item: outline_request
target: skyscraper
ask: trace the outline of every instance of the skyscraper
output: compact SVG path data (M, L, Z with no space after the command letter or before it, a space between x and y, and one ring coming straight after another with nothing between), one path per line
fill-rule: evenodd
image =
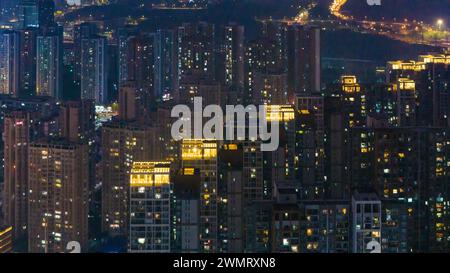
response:
M74 44L73 48L74 54L74 75L75 81L78 86L81 84L81 75L82 71L81 67L82 57L82 43L84 39L90 39L96 37L98 31L95 23L85 22L74 26Z
M343 103L345 104L345 116L346 128L359 127L365 126L367 113L366 110L366 96L365 92L358 82L356 76L351 75L341 76L341 91Z
M198 168L200 173L201 186L200 191L200 220L199 224L200 252L217 252L218 220L217 204L218 200L217 194L218 190L218 164L217 153L218 155L217 141L213 140L206 140L202 139L198 140L194 139L184 139L181 144L181 158L183 167L192 168Z
M348 140L348 134L350 123L349 121L356 118L356 116L353 117L345 112L352 112L355 107L351 107L351 101L345 101L345 97L347 99L357 95L351 93L344 95L344 100L338 97L326 97L325 102L325 123L324 146L326 158L325 159L325 185L326 195L328 198L339 199L350 198L352 192L348 177L350 176L348 165L348 157L349 155L346 150L346 144Z
M129 243L129 252L170 252L171 239L170 232L171 217L170 212L171 193L170 172L170 162L140 162L134 161L132 167L130 174L130 220Z
M261 31L260 36L258 39L259 49L257 53L257 59L260 63L259 69L263 72L268 73L283 73L287 71L287 36L287 26L285 23L269 20L263 22Z
M449 122L450 107L448 103L449 92L448 75L450 59L450 54L434 54L420 55L418 61L392 61L387 63L386 76L386 81L396 87L403 87L398 85L398 82L407 80L414 83L414 92L407 92L405 88L397 92L398 88L394 90L394 94L402 97L403 103L408 95L415 97L415 107L408 110L410 118L406 116L406 109L401 110L403 113L403 121L411 125L414 124L422 126L447 126ZM407 85L412 86L412 83Z
M128 185L130 170L134 161L147 161L160 159L160 145L158 142L158 135L155 127L135 122L115 120L107 124L103 125L102 130L101 150L102 156L101 168L102 188L102 230L112 235L126 235L129 231L129 185Z
M299 252L300 250L301 229L299 228L300 224L300 209L295 198L295 192L292 192L292 189L286 188L288 189L280 189L278 193L279 197L277 201L273 206L273 210L271 222L271 240L272 238L271 247L272 247L271 251L280 253Z
M261 142L257 141L243 141L226 142L219 151L218 171L219 169L218 196L218 230L219 236L218 247L218 251L225 252L242 252L249 249L249 243L255 236L250 227L252 217L250 209L254 203L263 201L266 198L271 199L271 191L266 188L263 179L263 153L260 149Z
M264 80L273 84L277 81L284 84L278 84L278 89L272 91L278 91L279 94L274 94L275 97L286 96L287 92L287 87L279 88L287 84L286 79L287 66L286 41L286 24L279 22L269 20L262 22L261 32L258 38L248 44L246 52L245 82L246 84L247 99L253 103L260 103L262 97L267 101L271 95L267 92L263 92L266 90ZM259 97L254 98L255 94Z
M396 208L403 209L402 216L407 222L407 229L402 231L407 238L403 247L412 252L438 251L447 248L448 244L446 240L441 239L449 236L447 230L443 228L450 220L448 216L448 207L444 204L448 198L448 188L445 182L447 178L450 147L448 140L448 131L440 128L406 127L399 127L395 128L365 128L353 129L351 168L352 184L375 190L382 203L397 203Z
M36 130L36 120L37 114L33 112L23 111L12 111L5 115L4 124L4 203L4 210L5 222L13 227L14 238L17 239L26 234L28 212L27 214L28 200L28 147L32 138L32 132Z
M414 81L410 79L404 78L399 78L396 83L394 87L394 91L396 95L397 111L397 121L399 126L415 126L417 123L417 111L416 96L417 98L416 85Z
M128 75L129 65L129 51L131 50L131 46L129 40L134 34L134 29L131 29L131 27L118 28L117 38L118 64L117 62L118 78L118 84L121 85L126 82L131 80Z
M301 242L302 247L301 251L307 253L348 253L350 250L350 231L351 233L350 222L351 214L349 201L347 199L343 200L327 200L326 202L320 201L311 201L301 202L302 233Z
M38 17L39 27L49 27L53 25L54 24L54 20L55 6L54 0L38 0Z
M300 149L308 148L308 154L313 157L308 160L314 167L307 169L308 172L303 174L308 176L302 178L309 182L307 186L310 190L305 194L306 199L314 198L312 199L323 198L325 186L325 150L324 146L325 134L325 121L324 98L318 94L316 95L298 95L295 100L297 112L298 111L305 114L311 115L309 122L314 136L314 140L310 135L308 143L303 143L309 145ZM304 164L308 165L304 160L300 165ZM308 156L305 153L304 156Z
M176 39L174 31L170 30L161 29L156 32L155 37L155 44L154 48L155 52L155 60L154 64L155 68L154 80L154 84L155 96L160 97L168 94L173 96L174 92L177 87L177 76L176 49L177 51L176 43Z
M374 193L355 193L352 199L352 228L353 232L352 237L352 243L353 253L369 253L374 252L381 253L381 201Z
M198 252L200 243L198 239L199 233L200 191L201 186L199 169L191 168L181 168L178 173L176 173L172 176L173 190L171 209L171 217L172 221L171 226L172 243L171 248L172 252L193 253Z
M46 140L30 144L29 163L29 206L28 217L29 231L28 236L30 252L64 252L68 242L73 241L79 242L83 251L88 248L88 182L89 178L88 171L88 152L87 145L78 144L64 140L59 141Z
M265 155L264 161L266 165L264 169L265 176L265 180L268 183L272 183L271 187L273 187L275 182L284 183L294 183L297 189L301 188L299 184L294 178L295 173L294 168L295 170L296 140L296 131L301 128L296 127L296 112L293 105L267 105L266 110L266 118L268 123L278 122L280 128L279 141L279 147L274 152L266 152Z
M248 199L244 197L243 189L246 186L253 189L253 195L247 197L259 196L258 191L254 189L259 186L261 190L261 175L257 177L255 168L253 172L254 179L250 179L246 180L243 175L244 170L243 161L243 149L234 143L223 145L219 151L220 160L218 162L219 179L218 184L218 202L217 206L218 214L218 252L243 252L243 247L245 224L244 226L245 203ZM244 181L247 182L244 187Z
M232 101L231 98L224 96L224 91L221 84L217 81L207 80L199 80L194 77L192 78L186 79L180 83L179 88L179 92L177 96L179 102L189 104L193 103L195 97L202 97L205 104L218 104L220 105L225 104L226 100Z
M83 100L79 101L71 101L65 102L60 105L58 120L58 127L60 131L60 136L71 141L87 141L92 140L94 129L95 111L94 106L94 102L90 100Z
M316 27L309 27L298 25L293 25L288 27L287 42L288 77L289 93L289 98L292 99L294 94L308 94L320 92L321 88L321 70L320 29Z
M119 33L119 43L118 47L119 53L119 86L123 85L130 81L134 82L135 87L139 90L141 102L144 107L148 108L153 101L155 94L154 84L155 76L155 63L156 59L155 52L155 35L152 33L143 33L132 35L124 30L124 33Z
M107 88L108 79L107 74L108 70L107 65L108 56L107 55L107 42L105 38L101 37L97 37L95 38L86 38L81 40L81 99L87 99L95 101L96 104L106 104L108 99Z
M19 83L20 97L30 97L36 95L36 63L37 57L36 53L37 47L37 39L38 30L33 28L28 28L20 31L20 60Z
M63 49L62 44L62 29L59 27L55 27L47 31L37 37L37 51L36 74L36 95L41 96L49 96L59 100L62 95L63 66L62 53Z
M223 84L232 90L238 92L242 95L244 84L244 56L245 52L244 43L244 27L236 24L233 24L222 27L220 30L219 45L219 57L217 61L219 69L218 74L218 80Z
M189 78L200 79L214 79L215 74L214 41L214 25L203 22L196 23L186 23L177 29L177 36L178 50L177 54L178 58L177 62L178 64L178 76L181 82Z
M8 31L2 31L0 34L0 94L9 94L16 97L19 95L19 67L20 61L19 57L20 51L19 45L20 37L18 32Z
M140 106L139 98L138 94L139 92L136 88L134 82L128 82L121 85L119 92L119 117L123 120L130 121L134 121L139 118Z
M150 101L150 99L154 97L154 65L155 59L154 44L154 33L149 34L142 34L131 40L133 52L129 56L131 59L129 61L131 65L134 65L133 69L130 69L129 72L130 80L135 81L137 88L141 90L143 95L146 96L142 99Z
M21 25L23 29L31 27L39 27L39 19L38 4L37 0L21 0L20 7L20 17Z
M20 7L20 15L21 27L24 29L31 27L51 27L54 23L54 19L55 5L53 0L21 0Z
M287 78L286 73L266 73L256 72L254 76L254 87L252 97L253 103L257 105L264 104L280 104L282 105L288 103L288 93Z

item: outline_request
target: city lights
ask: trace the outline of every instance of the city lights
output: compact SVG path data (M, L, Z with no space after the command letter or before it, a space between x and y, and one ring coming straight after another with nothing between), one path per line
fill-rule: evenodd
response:
M439 30L443 30L442 29L444 25L444 20L443 19L439 19L436 21L436 25L437 25Z
M18 253L139 253L143 255L116 255L100 265L119 264L122 256L132 260L124 262L132 272L138 264L153 272L235 270L282 272L307 270L302 261L317 267L326 264L336 267L347 257L339 255L339 262L315 262L318 253L363 253L358 259L370 259L368 253L450 253L450 49L448 25L448 1L416 1L280 0L0 0L0 143L2 158L0 169L0 259L14 257ZM39 260L34 266L66 270L49 262ZM382 261L367 262L367 266L387 268ZM398 263L404 272L410 261ZM38 259L55 258L46 254Z

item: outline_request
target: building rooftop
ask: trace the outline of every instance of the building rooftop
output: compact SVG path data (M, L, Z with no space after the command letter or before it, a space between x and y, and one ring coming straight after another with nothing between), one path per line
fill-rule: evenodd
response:
M375 193L361 193L357 192L353 195L353 199L356 201L381 201Z

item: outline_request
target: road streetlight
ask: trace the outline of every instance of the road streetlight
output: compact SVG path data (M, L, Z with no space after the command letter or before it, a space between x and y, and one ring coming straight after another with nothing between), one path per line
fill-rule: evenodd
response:
M439 31L440 31L442 27L444 24L444 20L442 19L438 19L436 23Z

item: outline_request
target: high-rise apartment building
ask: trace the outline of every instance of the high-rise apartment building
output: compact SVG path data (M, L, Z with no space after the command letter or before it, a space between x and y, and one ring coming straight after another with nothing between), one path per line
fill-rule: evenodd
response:
M299 112L310 116L308 121L310 130L313 129L309 136L306 140L303 147L297 147L301 149L308 148L302 152L307 152L307 154L303 154L303 156L312 156L308 160L314 167L311 169L306 168L305 177L303 177L304 181L310 181L305 184L310 189L304 193L305 198L309 199L323 198L326 185L325 187L325 108L325 101L323 96L316 94L318 95L312 95L306 96L300 95L296 96L295 102L296 110ZM304 167L309 165L304 162L299 162L300 166L305 163Z
M91 100L82 100L80 101L69 101L65 102L60 105L58 123L58 127L60 132L60 136L67 139L71 141L86 141L92 140L92 135L94 131L94 122L95 118L94 107L94 102Z
M345 109L345 117L346 128L358 127L362 127L366 125L367 108L366 103L366 96L365 91L357 81L356 76L352 75L346 75L341 77L341 94Z
M154 66L155 70L154 75L154 93L157 98L163 97L166 98L174 95L178 83L177 78L177 69L176 54L177 48L175 32L172 30L160 29L155 34L154 57Z
M107 40L103 37L95 37L90 38L83 38L81 42L81 99L88 100L92 100L101 105L107 103L108 95L108 63Z
M403 214L407 219L407 236L406 245L402 248L412 252L436 251L447 247L447 241L442 239L449 233L443 228L449 220L445 203L448 198L447 187L445 182L448 172L448 155L450 151L448 141L448 131L437 128L406 127L398 128L362 128L352 130L351 149L351 185L365 189L374 189L382 202L398 202L397 208L404 206Z
M20 17L21 27L24 29L32 27L35 28L40 27L44 27L44 28L52 26L54 24L54 20L55 4L53 0L21 0L20 7Z
M171 197L170 166L170 162L142 162L134 161L130 173L130 213L129 252L140 253L151 252L155 253L170 252L171 238L171 217L170 213Z
M320 29L316 27L310 27L298 25L292 25L288 27L287 42L288 77L289 93L289 98L292 99L295 94L310 94L320 92L321 88L321 70Z
M220 82L226 86L242 95L244 86L244 57L245 53L244 38L244 27L236 24L231 24L220 28L219 45L219 56L217 63L219 68L217 77Z
M171 207L171 229L172 243L171 248L172 252L189 253L198 253L200 244L199 239L200 191L201 186L199 169L191 168L181 168L178 172L173 175L173 191Z
M200 252L213 252L217 251L218 221L217 207L218 179L218 152L217 141L213 140L199 139L184 139L181 144L181 164L183 168L195 168L199 169L201 186L200 191L200 213L199 231Z
M259 45L259 49L257 55L257 60L260 64L259 68L262 72L269 73L285 73L287 70L287 26L285 23L271 20L267 20L262 22L261 32L257 42Z
M266 121L272 126L273 122L277 122L279 127L279 146L274 152L264 152L264 180L265 184L270 184L269 188L273 187L275 182L294 183L298 190L300 186L294 178L296 165L295 159L296 153L296 113L294 105L266 105Z
M11 31L1 31L0 34L0 94L8 94L17 97L19 94L19 80L20 48L19 44L20 38L19 32Z
M124 121L113 121L103 125L102 130L101 150L102 154L101 170L102 188L102 230L111 234L120 235L124 235L128 233L129 229L128 225L129 209L129 175L133 162L138 161L160 160L160 145L158 142L158 133L155 127Z
M59 27L53 27L41 35L37 36L37 50L36 73L36 95L41 96L50 96L57 100L61 99L62 93L63 69L62 54L63 50L62 43L62 29Z
M247 247L247 241L251 241L253 235L248 226L253 218L249 209L254 203L270 198L271 186L266 187L263 178L263 153L260 148L261 141L237 141L227 142L220 147L219 154L219 169L218 202L219 248L221 252L243 252Z
M274 204L272 213L271 236L272 241L271 242L272 252L281 253L296 253L300 251L300 240L301 236L300 225L300 211L299 206L295 203L288 202L290 203L284 203Z
M96 23L85 22L74 26L74 36L73 38L74 42L73 46L74 62L74 77L75 81L78 86L81 84L81 75L82 71L81 67L82 59L82 44L83 40L97 37L98 29Z
M88 183L89 179L88 168L88 152L87 145L69 142L65 140L60 141L46 140L30 144L29 153L29 180L28 221L29 228L28 237L29 246L28 251L33 252L46 253L65 252L67 243L71 241L79 242L82 250L88 250Z
M450 106L446 102L449 96L448 85L448 75L450 60L450 54L434 54L420 55L417 61L392 61L387 63L386 76L386 82L392 84L396 87L401 87L400 82L410 81L414 83L414 92L399 91L395 93L401 96L414 93L415 103L414 115L416 119L412 121L419 126L448 126ZM400 111L406 114L405 109L401 109ZM407 85L411 85L409 82ZM410 112L413 110L407 110Z
M257 105L264 104L279 104L283 105L288 103L288 93L287 78L286 73L267 73L255 72L254 79L254 86L252 95L253 103Z
M301 252L310 253L349 253L351 245L350 237L351 233L350 222L351 217L350 204L348 200L322 200L320 201L311 201L301 202L302 219L303 219L301 228L302 234L301 242L302 248Z
M377 253L381 253L381 231L381 200L373 193L355 193L352 198L352 245L353 253L369 253L373 252Z
M22 0L20 4L20 19L22 28L24 28L35 27L35 28L39 27L39 19L38 4L37 0Z
M53 26L54 22L55 4L55 0L37 0L38 6L38 20L39 26L40 28Z
M28 205L28 196L29 192L28 185L28 160L29 145L32 138L32 132L35 124L34 115L36 114L25 111L12 111L5 115L4 122L4 187L3 194L5 223L13 227L13 235L15 239L23 237L27 233Z
M178 50L177 54L178 60L177 59L178 67L178 75L180 82L190 78L201 79L214 79L215 75L215 60L214 51L215 47L214 42L214 25L203 22L196 23L188 23L184 24L177 29L177 38Z
M28 28L20 31L20 59L19 82L19 95L22 97L30 97L36 95L36 65L37 57L36 53L37 47L37 40L38 30L34 28Z
M155 41L154 34L143 34L136 37L130 39L130 43L131 41L132 50L128 56L130 59L128 60L130 68L128 71L129 73L129 79L135 82L138 89L140 89L146 96L145 100L150 100L154 95L154 81L155 65L154 67L155 60L154 43Z
M135 35L135 30L130 27L125 27L123 28L119 28L117 32L117 48L118 54L117 52L118 58L117 64L118 80L118 84L121 85L126 82L131 80L128 75L128 71L129 67L128 60L129 51L132 50L129 39Z
M396 94L397 118L399 126L415 126L417 122L417 114L416 103L417 99L416 86L415 81L410 79L404 78L399 78L394 86L394 90L393 90Z

